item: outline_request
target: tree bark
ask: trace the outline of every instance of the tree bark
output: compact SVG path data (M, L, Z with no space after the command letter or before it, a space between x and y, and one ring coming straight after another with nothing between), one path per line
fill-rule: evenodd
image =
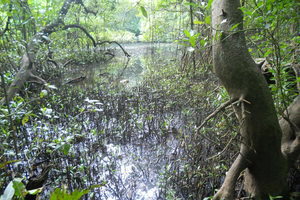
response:
M245 189L251 198L264 200L269 198L269 195L275 196L282 194L285 190L286 179L288 170L288 162L293 163L299 156L299 129L300 115L299 108L300 102L299 98L288 108L288 118L282 119L279 122L270 91L263 76L259 71L254 61L251 57L248 51L243 30L243 15L240 9L240 0L214 0L212 7L212 21L214 42L213 47L213 63L215 72L228 92L231 98L240 102L234 105L235 112L240 125L240 131L242 138L240 153L229 170L222 186L214 197L214 200L221 199L232 200L237 179L244 170ZM239 25L232 31L232 26Z

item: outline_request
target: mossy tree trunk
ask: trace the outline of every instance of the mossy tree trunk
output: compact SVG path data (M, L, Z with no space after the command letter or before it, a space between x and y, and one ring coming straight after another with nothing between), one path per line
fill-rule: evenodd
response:
M248 51L243 30L243 15L240 9L240 0L214 0L212 7L212 19L214 43L213 46L213 62L215 72L228 92L231 98L239 102L233 106L240 125L240 131L242 138L240 153L229 170L222 186L214 198L215 200L220 199L232 200L234 193L236 182L241 173L244 172L245 189L252 198L265 200L270 195L275 196L283 193L285 189L287 175L289 164L299 157L300 138L299 133L300 117L299 110L300 102L299 97L289 108L289 118L278 120L272 97L266 82Z

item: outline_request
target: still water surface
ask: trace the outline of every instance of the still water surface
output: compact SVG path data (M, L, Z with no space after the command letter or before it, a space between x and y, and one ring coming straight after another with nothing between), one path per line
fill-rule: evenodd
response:
M75 90L71 95L76 95L76 90L85 91L85 95L75 101L78 103L70 102L69 107L81 105L87 110L95 109L93 112L75 116L76 124L82 124L81 133L85 137L84 141L76 143L72 148L75 153L75 159L66 160L63 165L67 165L75 171L74 175L62 179L75 187L88 187L92 185L105 183L105 186L95 189L89 199L132 200L151 200L162 199L166 190L163 186L165 172L171 170L169 164L172 160L172 155L175 155L179 145L176 136L177 129L182 129L183 120L176 112L171 113L165 109L167 102L160 93L143 86L144 75L150 71L169 65L178 65L178 50L175 44L124 44L124 48L131 56L129 60L116 46L116 57L106 63L97 63L85 68L74 69L65 75L65 79L83 75L87 78L83 81L72 86L65 86L67 90ZM62 130L71 124L61 123ZM67 135L73 133L66 131Z

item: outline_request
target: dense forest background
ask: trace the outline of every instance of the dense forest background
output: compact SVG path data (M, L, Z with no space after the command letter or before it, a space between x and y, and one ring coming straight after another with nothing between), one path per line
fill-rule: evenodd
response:
M212 48L214 39L211 14L212 0L18 0L1 0L0 5L0 71L1 75L0 104L0 188L1 200L18 199L117 199L121 200L140 199L212 199L224 180L225 175L239 151L239 145L243 139L240 133L239 123L235 116L233 106L229 104L230 97L213 72ZM299 94L299 43L300 3L296 0L242 0L240 9L243 13L243 30L238 30L239 23L230 28L231 33L242 31L245 35L248 50L267 82L272 95L278 117L284 117L283 113ZM300 199L300 187L299 154L289 169L287 192L290 199ZM234 190L235 195L239 200L247 196L241 175ZM270 195L269 199L278 199L282 197ZM300 138L298 126L295 138Z

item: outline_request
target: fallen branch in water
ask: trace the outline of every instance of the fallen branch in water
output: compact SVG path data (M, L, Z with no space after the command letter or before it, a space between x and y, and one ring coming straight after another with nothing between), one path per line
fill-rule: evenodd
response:
M77 77L70 80L63 84L71 84L80 82L84 80L85 78L86 80L86 76L79 76L81 77Z
M106 43L111 44L115 43L116 44L119 46L125 55L126 57L130 57L130 54L124 49L122 45L115 41L104 41L96 43L98 45L102 45Z

